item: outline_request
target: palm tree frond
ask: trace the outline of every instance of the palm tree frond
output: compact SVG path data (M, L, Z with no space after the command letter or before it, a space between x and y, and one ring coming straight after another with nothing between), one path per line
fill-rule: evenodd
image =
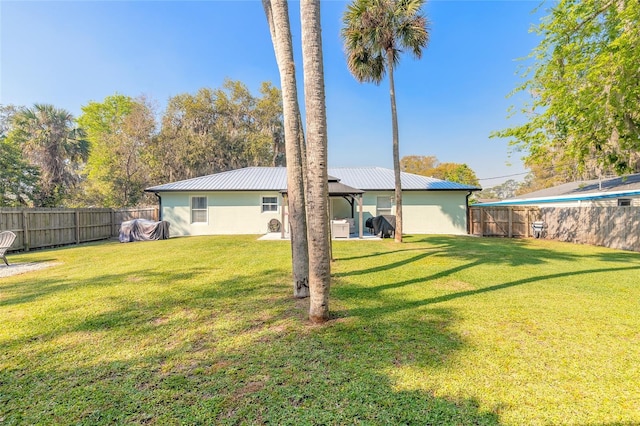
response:
M65 190L78 179L74 169L76 164L86 160L89 146L81 130L75 127L74 119L71 113L48 104L36 104L31 108L27 108L17 113L14 117L14 131L13 135L20 144L30 163L41 170L37 206L57 206Z
M342 20L343 24L341 33L347 58L347 64L350 71L359 82L367 81L379 83L386 73L384 60L380 63L374 62L373 58L380 57L385 58L387 51L391 50L393 59L391 65L395 67L399 62L400 54L404 50L410 51L415 58L420 58L423 50L429 43L429 26L426 17L421 13L425 0L355 0L347 6ZM372 73L371 77L364 75L368 72Z
M404 23L398 29L398 45L412 52L413 56L419 59L421 57L423 49L426 48L429 42L429 24L424 16L418 16L413 19Z
M385 74L384 57L379 54L372 55L369 51L354 51L349 54L347 58L347 64L348 68L354 77L360 82L372 82L379 85L383 79Z
M397 6L396 10L401 11L404 16L409 17L419 15L425 3L425 0L400 0L397 2Z
M398 122L397 118L393 71L399 62L402 49L410 50L414 56L420 58L423 48L428 44L429 34L427 21L420 11L425 0L353 0L343 16L343 26L341 33L344 43L348 68L357 81L380 83L387 72L389 76L390 95L392 115L393 155L396 209L396 242L402 242L402 191L400 177Z

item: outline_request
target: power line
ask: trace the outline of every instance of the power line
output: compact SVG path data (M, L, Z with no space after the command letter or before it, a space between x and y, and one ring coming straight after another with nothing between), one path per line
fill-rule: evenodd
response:
M494 177L486 178L480 178L478 179L479 181L484 180L490 180L517 176L529 174L531 172L524 172L522 173L513 174L507 175Z
M574 179L574 181L584 181L601 179L605 179L613 177L625 177L633 174L621 175L611 175L608 173L601 176L588 175L588 177L584 177L579 179ZM517 176L526 175L533 172L523 172L514 174L485 178L479 178L478 181L487 180L491 180L504 178ZM548 166L540 169L540 171L545 171L549 172L555 170L555 166ZM568 176L567 172L565 172L556 176L562 176L566 180Z

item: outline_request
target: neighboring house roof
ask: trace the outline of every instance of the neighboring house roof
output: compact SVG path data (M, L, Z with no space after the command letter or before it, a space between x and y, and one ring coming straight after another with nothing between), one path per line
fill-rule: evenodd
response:
M626 176L575 182L568 183L518 196L500 201L494 202L475 204L480 206L507 205L518 205L573 201L584 200L592 200L627 197L636 197L640 196L640 173Z
M287 184L286 167L248 167L186 180L150 187L144 190L148 192L199 191L278 191L286 190ZM333 183L366 191L387 190L394 190L394 170L377 167L359 167L357 168L329 168L327 173L340 181ZM481 189L476 187L408 173L401 172L402 190L421 190L476 191Z

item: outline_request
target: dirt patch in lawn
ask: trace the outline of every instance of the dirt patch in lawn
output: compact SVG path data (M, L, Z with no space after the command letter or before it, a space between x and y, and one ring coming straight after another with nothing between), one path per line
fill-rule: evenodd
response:
M7 277L15 275L22 274L38 270L44 269L60 264L59 262L32 262L28 263L20 263L10 264L9 266L3 265L0 266L0 278Z

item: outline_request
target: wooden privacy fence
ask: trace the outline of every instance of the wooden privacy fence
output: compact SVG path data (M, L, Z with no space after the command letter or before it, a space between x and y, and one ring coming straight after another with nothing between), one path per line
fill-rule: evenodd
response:
M624 250L640 251L640 207L634 206L619 207L614 205L607 207L559 208L541 208L542 219L547 223L547 238L570 242L595 245Z
M30 209L10 208L0 208L0 231L10 230L16 234L16 240L12 247L12 251L58 246L107 239L118 235L120 224L125 221L140 218L158 221L158 207L145 207L143 208L117 209L99 208L73 209L59 209L37 208Z
M616 206L602 207L512 207L470 207L470 233L474 235L510 237L532 237L531 222L536 221L544 221L546 227L544 237L561 241L595 245L624 250L640 251L640 207L634 206L620 207Z
M476 207L472 206L470 209L470 234L482 236L513 237L528 237L532 236L531 223L540 220L540 209L528 206L524 207Z

